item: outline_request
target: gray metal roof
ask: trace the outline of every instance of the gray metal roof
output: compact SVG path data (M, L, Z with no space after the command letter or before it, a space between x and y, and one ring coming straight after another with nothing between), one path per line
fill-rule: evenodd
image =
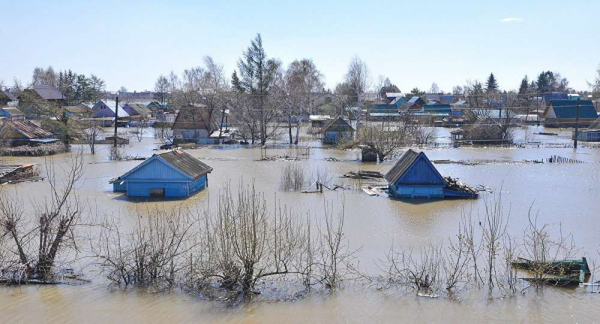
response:
M389 172L385 174L384 178L391 184L392 184L399 180L413 163L414 163L420 154L410 149L409 149L392 168Z
M194 179L204 174L209 173L214 169L191 155L183 151L179 150L173 150L159 155L157 156L178 169L188 175Z
M64 97L62 93L56 88L48 85L34 85L32 88L39 96L46 100L59 100L64 99Z

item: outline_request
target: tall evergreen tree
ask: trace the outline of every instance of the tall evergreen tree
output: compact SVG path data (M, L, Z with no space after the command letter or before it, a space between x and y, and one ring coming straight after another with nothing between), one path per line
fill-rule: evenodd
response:
M267 55L263 46L261 35L257 34L256 38L252 40L250 45L238 61L238 68L240 73L239 82L234 87L251 96L253 118L258 120L259 127L258 132L260 139L261 145L265 144L267 140L272 134L268 129L268 123L275 118L276 112L268 103L268 96L271 89L274 85L280 71L281 62L275 59L267 59Z
M518 94L520 95L524 95L529 93L529 81L527 75L522 79Z
M491 73L486 82L486 91L488 94L497 92L499 88L498 83L493 73Z

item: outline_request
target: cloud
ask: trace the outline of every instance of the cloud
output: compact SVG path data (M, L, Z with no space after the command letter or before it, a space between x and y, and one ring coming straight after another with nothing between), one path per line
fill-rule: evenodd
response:
M501 20L501 22L506 23L520 22L524 20L523 18L509 17L510 18L505 18Z

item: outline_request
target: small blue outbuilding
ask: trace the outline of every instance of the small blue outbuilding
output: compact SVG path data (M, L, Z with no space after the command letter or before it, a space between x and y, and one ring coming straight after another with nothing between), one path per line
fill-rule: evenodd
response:
M207 174L214 169L189 154L179 150L174 150L168 152L153 156L123 175L110 181L113 186L113 192L125 192L128 197L150 197L183 198L188 197L202 190L208 186Z
M479 195L471 190L465 190L454 186L450 186L448 182L439 172L423 152L418 153L409 149L385 176L389 184L389 195L396 198L436 198L440 199L447 198L475 198Z

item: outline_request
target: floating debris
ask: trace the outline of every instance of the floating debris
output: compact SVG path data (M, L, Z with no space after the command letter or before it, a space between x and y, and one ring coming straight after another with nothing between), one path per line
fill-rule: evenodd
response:
M459 181L458 178L453 178L449 176L445 176L447 177L443 177L446 182L446 186L445 189L450 189L454 191L471 195L472 195L475 199L478 194L478 192L485 191L489 190L483 186L479 186L475 188L474 188Z
M39 172L34 169L34 164L24 164L20 165L0 165L0 184L11 184L30 181L40 181L44 179L39 176Z
M294 157L286 155L274 155L276 156L264 157L256 161L297 161L301 160L297 157Z
M346 178L357 179L368 179L370 180L383 179L383 174L377 171L360 171L356 172L352 171L343 175L342 177Z
M368 185L366 186L361 187L362 190L370 196L387 196L386 190L389 188L386 186L374 186Z

